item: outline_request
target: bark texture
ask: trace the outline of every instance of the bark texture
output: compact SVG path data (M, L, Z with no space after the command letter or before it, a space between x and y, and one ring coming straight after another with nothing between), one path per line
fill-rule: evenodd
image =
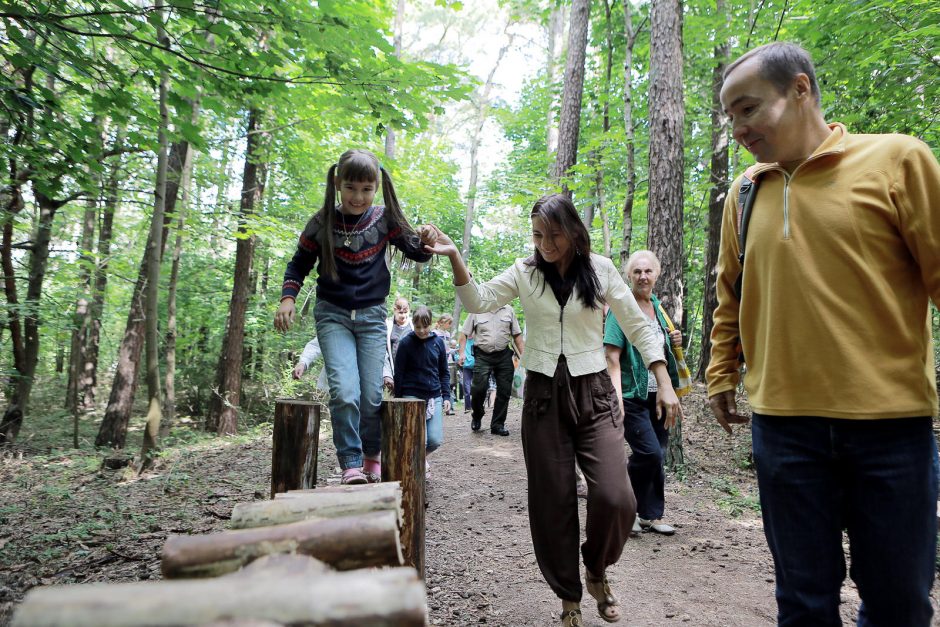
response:
M728 119L723 110L719 98L723 74L728 62L730 45L722 39L714 49L714 66L712 76L711 109L711 150L708 225L705 269L705 284L703 294L703 313L699 360L697 367L696 378L701 381L709 363L711 342L710 337L713 326L713 315L717 305L716 285L722 214L729 187L728 161L729 157L729 136ZM729 14L724 0L717 0L716 13L727 26Z
M119 348L115 373L105 414L95 441L95 446L110 446L114 448L124 448L128 424L137 387L141 354L144 344L144 330L143 291L146 285L149 265L147 253L152 243L148 237L131 300L123 337ZM161 260L165 247L168 227L175 209L183 165L191 148L187 142L178 142L173 144L169 154L164 216L161 237Z
M315 402L292 399L280 399L276 401L273 432L271 487L271 496L294 489L314 488L316 485L319 433L322 405Z
M250 291L249 286L256 236L248 231L247 222L261 200L266 179L267 165L262 154L266 134L258 131L262 113L254 108L249 113L247 128L248 136L239 215L239 222L233 285L228 318L217 370L216 388L210 398L209 411L206 420L206 429L226 435L236 433L242 378L242 356L244 344L245 319Z
M405 564L413 566L421 579L425 579L425 509L426 505L425 464L425 401L393 399L383 402L382 415L382 433L397 435L382 438L382 482L399 481L401 488L404 517L401 527L401 538Z
M571 167L576 163L580 124L580 118L584 78L586 49L590 9L590 0L573 0L570 15L569 34L562 101L559 123L558 142L554 174L555 178L562 182L563 190L571 196L564 179Z
M402 556L396 512L380 511L354 516L307 520L286 524L195 536L170 536L162 550L161 569L165 578L211 577L232 572L262 556L280 553L295 553L312 556L339 570L402 565Z
M650 105L649 196L649 247L660 259L662 270L657 286L657 293L677 326L681 327L683 316L683 180L684 176L683 151L684 110L682 76L682 23L681 4L679 0L653 0L651 11L651 51L649 101Z
M273 625L356 627L363 625L386 627L416 627L425 625L426 597L424 585L409 567L341 573L328 571L308 557L279 555L257 568L254 563L240 572L210 580L145 582L38 587L32 589L12 619L15 627L48 627L64 625L75 627L121 627L208 625L268 626Z

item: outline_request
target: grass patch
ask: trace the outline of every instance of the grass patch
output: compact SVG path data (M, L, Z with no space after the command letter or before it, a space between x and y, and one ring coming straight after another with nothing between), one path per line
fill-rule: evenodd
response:
M758 497L747 494L742 494L738 487L726 479L722 478L718 478L711 481L711 487L720 493L715 502L719 509L731 516L736 518L741 516L747 512L759 514L761 510Z

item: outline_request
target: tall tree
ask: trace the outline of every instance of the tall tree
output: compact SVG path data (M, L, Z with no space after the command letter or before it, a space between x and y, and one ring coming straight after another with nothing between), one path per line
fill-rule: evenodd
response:
M248 222L263 194L267 168L265 150L266 133L260 130L262 114L258 108L251 108L248 115L247 141L238 226L233 286L228 319L218 364L216 380L217 386L211 397L206 422L206 429L221 434L234 434L237 430L238 407L240 400L242 373L242 360L245 320L249 295L249 280L254 252L255 234L249 229Z
M633 52L639 33L642 29L646 19L636 28L633 27L632 10L632 0L623 0L624 24L624 32L626 39L626 45L624 65L624 87L623 91L624 111L624 126L626 142L626 185L624 205L622 210L623 222L623 231L620 252L620 268L622 274L626 275L626 266L630 251L632 237L633 221L632 215L636 186L635 133L633 119Z
M398 0L394 25L394 30L393 41L395 56L401 59L402 49L402 36L404 27L405 9L406 4L404 0ZM396 131L390 124L386 128L385 155L386 159L391 160L395 160L396 146Z
M677 326L681 328L683 316L683 178L684 108L682 74L682 13L681 0L653 0L651 8L651 38L649 104L650 123L648 237L649 248L659 257L662 269L657 290L665 308L672 314ZM684 463L681 430L681 424L676 422L666 453L666 463L674 469Z
M602 140L600 148L592 150L588 160L593 164L595 173L593 205L589 205L585 210L585 225L589 232L593 224L594 210L601 215L604 255L609 257L611 251L610 228L605 200L604 173L604 158L607 153L610 127L610 105L611 83L613 63L613 50L612 13L609 0L604 0L605 23L605 42L604 87L601 106L602 112Z
M664 305L673 315L678 326L683 318L683 178L684 109L682 75L682 17L680 0L653 0L651 8L651 40L649 98L650 138L649 161L649 247L661 259L662 271L658 284L658 293Z
M550 90L554 87L557 52L557 43L564 31L564 6L556 6L552 8L548 21L547 34L546 82ZM546 108L545 118L546 124L546 148L549 155L557 149L558 137L558 129L555 123L554 98L552 104Z
M495 75L506 53L511 46L514 38L509 31L512 22L507 22L504 32L506 40L499 52L496 60L488 75L483 87L475 101L476 107L473 130L470 140L470 174L468 186L461 251L462 258L467 262L470 252L478 183L478 152L489 110L491 94ZM462 305L459 298L455 299L454 320L459 322Z
M79 371L79 397L82 408L87 411L94 408L97 391L97 378L102 322L108 279L108 269L110 261L114 217L119 200L119 187L121 172L121 161L119 157L114 157L109 165L102 206L98 219L98 238L94 269L93 286L90 318L91 324L82 353L84 361ZM124 130L120 128L116 132L113 151L120 155L123 148Z
M110 446L114 448L124 448L126 436L137 386L141 353L144 345L145 333L144 292L149 274L149 252L153 246L153 236L152 231L148 236L132 295L123 337L118 352L117 362L108 404L95 441L95 446ZM163 221L158 247L161 261L165 249L169 224L175 209L183 166L191 149L189 142L181 140L172 145L168 156Z
M562 181L563 190L570 196L570 192L564 180L570 169L576 163L580 125L580 118L585 68L586 46L587 42L590 10L590 0L573 0L570 13L569 36L562 100L559 123L559 135L554 174L556 180Z
M710 337L713 326L713 313L717 306L716 280L722 216L729 185L728 178L729 140L727 116L724 112L719 98L723 75L729 59L730 46L725 39L717 36L713 54L714 60L711 88L711 156L709 182L708 234L704 272L703 313L702 318L700 350L696 377L702 381L710 358ZM716 0L716 16L726 31L730 26L730 15L724 0Z
M163 246L164 216L166 203L169 115L167 103L169 76L168 70L164 67L161 71L158 89L159 109L158 146L158 157L153 211L150 224L145 310L146 377L148 392L148 409L140 456L140 471L150 468L153 453L158 449L158 439L163 410L163 404L159 365L159 284ZM165 17L163 0L155 0L157 31L157 41L165 46L169 42L163 25Z
M94 256L93 249L98 210L98 195L92 195L87 199L82 221L82 227L79 245L79 280L80 292L75 303L71 336L65 408L73 415L73 445L76 449L79 445L79 422L82 405L80 398L81 390L82 369L87 360L85 353L93 321L92 302Z

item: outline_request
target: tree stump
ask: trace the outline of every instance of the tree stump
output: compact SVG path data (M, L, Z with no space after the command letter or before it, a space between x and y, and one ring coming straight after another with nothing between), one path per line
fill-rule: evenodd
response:
M382 413L382 481L397 481L401 484L403 517L401 532L401 543L406 565L414 566L420 578L425 579L425 458L426 402L418 400L390 399L383 402Z
M273 435L271 497L278 493L294 489L315 488L317 479L317 462L320 420L322 407L320 403L299 399L276 399Z

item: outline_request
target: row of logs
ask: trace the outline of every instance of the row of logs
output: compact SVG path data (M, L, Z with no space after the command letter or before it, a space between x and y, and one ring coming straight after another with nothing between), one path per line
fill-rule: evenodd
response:
M237 505L232 511L231 530L198 536L170 536L160 556L164 581L39 587L31 589L13 616L12 627L59 626L131 626L210 625L215 627L395 625L407 627L426 624L427 614L423 567L424 514L423 457L424 418L423 403L391 402L383 411L383 419L399 437L383 439L383 481L377 484L297 489L274 493L271 500ZM319 407L302 406L284 412L280 402L275 422L273 485L278 474L278 455L288 451L299 464L287 463L303 478L282 484L287 488L314 486L317 450ZM410 428L419 425L417 436L401 438L403 423ZM394 475L403 475L403 481L391 481ZM302 420L293 425L291 415Z

